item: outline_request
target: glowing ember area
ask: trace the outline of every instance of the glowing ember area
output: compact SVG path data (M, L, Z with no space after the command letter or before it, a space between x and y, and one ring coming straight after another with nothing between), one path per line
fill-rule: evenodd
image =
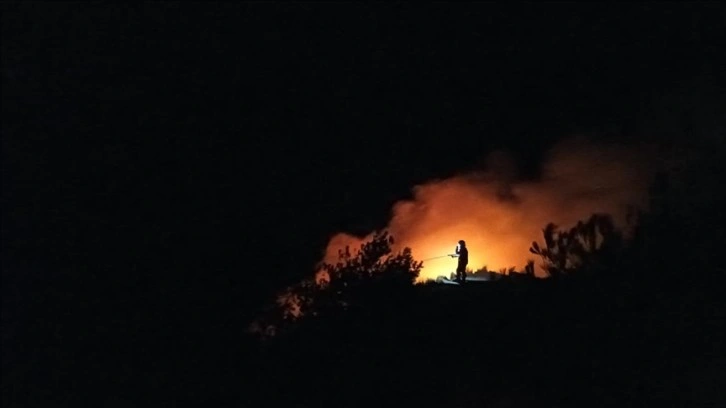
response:
M575 139L558 145L550 151L538 181L516 181L516 170L506 155L497 153L490 156L486 170L443 180L435 180L413 188L414 196L412 200L399 202L394 205L387 229L395 239L394 252L410 246L415 259L425 261L419 280L433 279L441 275L449 276L456 269L457 259L444 256L453 252L459 239L465 240L469 249L469 269L476 270L486 265L491 272L514 266L521 271L529 258L539 265L539 259L527 251L533 240L542 241L542 230L550 221L561 227L570 227L594 213L610 213L619 226L623 227L628 208L633 205L643 206L650 174L644 152L612 146L592 145L581 139ZM360 238L341 232L330 239L324 260L333 263L338 259L338 250L350 246L353 251L371 236ZM538 266L536 273L543 276Z

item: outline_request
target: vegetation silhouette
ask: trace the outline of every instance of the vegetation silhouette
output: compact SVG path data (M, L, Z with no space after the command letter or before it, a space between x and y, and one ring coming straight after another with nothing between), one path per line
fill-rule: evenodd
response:
M363 243L353 255L348 247L339 251L339 261L334 264L322 263L319 270L322 274L321 278L310 278L288 288L279 298L275 306L270 308L261 320L254 322L252 331L263 336L276 335L279 329L289 329L306 319L333 319L341 313L375 307L382 299L406 296L406 292L411 290L424 263L413 260L411 248L405 248L399 253L392 256L393 237L386 231L379 231L374 233L370 241Z
M535 240L528 251L541 257L543 270L552 278L558 278L575 273L585 273L592 274L604 271L615 267L624 250L623 234L617 230L611 216L604 214L593 214L586 222L580 221L569 230L557 230L557 226L551 222L543 230L544 241L545 245L541 247Z

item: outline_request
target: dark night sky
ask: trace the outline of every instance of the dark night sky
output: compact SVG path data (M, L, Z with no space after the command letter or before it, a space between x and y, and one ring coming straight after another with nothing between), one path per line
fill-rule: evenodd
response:
M233 3L47 3L5 2L2 25L3 257L21 273L75 270L74 279L102 282L109 276L129 276L129 286L163 287L173 285L223 291L230 287L255 299L309 271L329 237L340 230L366 232L385 225L391 204L407 196L412 185L476 166L494 149L509 148L533 178L543 151L562 136L576 131L608 129L627 137L640 110L658 94L702 74L724 72L717 62L724 49L726 16L721 4L517 4L512 6L460 4L401 5Z

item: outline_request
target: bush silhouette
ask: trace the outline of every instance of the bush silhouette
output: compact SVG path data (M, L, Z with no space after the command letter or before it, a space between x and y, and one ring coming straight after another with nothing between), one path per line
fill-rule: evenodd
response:
M386 231L379 231L374 233L371 240L362 244L355 253L351 253L349 246L339 252L339 261L334 264L322 263L317 279L307 279L288 289L281 295L276 306L268 308L268 313L264 318L253 325L255 331L261 334L274 334L284 325L310 318L330 318L352 309L361 309L379 304L384 300L393 296L398 297L413 287L424 263L414 260L410 248L405 248L397 254L392 254L393 237Z
M568 230L558 230L557 225L550 223L543 230L544 246L540 246L535 240L529 250L532 253L540 256L542 260L542 267L552 278L557 278L572 274L577 271L594 273L613 266L624 250L624 243L622 233L616 229L611 216L604 214L594 214L585 222L579 221L576 226Z

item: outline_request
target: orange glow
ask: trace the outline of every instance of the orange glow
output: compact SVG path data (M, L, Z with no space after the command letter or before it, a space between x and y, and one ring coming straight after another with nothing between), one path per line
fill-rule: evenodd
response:
M573 139L555 146L549 153L542 170L542 177L536 182L514 182L512 161L500 152L491 155L486 170L442 180L435 180L413 187L414 199L394 204L387 229L395 239L394 252L410 246L415 259L424 260L453 253L459 239L465 240L469 249L469 269L475 270L485 266L491 271L512 267L522 270L528 259L534 259L537 266L540 260L528 252L532 240L542 241L542 228L551 221L562 227L569 227L597 212L610 213L622 228L628 205L643 205L649 176L644 152L615 146L593 145L582 139ZM448 276L456 269L456 258L444 257L425 261L419 280L434 279L440 275ZM339 233L330 239L324 258L325 262L336 262L338 250L348 245L354 250L371 237L357 238L345 233ZM542 272L538 267L536 273L541 276Z

